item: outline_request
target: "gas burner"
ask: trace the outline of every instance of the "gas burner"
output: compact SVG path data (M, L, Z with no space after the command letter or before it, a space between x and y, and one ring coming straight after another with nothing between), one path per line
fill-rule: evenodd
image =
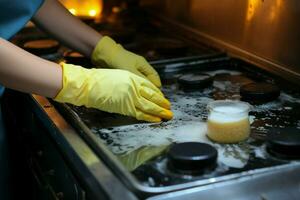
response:
M207 169L211 169L215 167L218 154L217 150L212 146L208 144L204 143L194 142L186 142L184 143L180 143L172 145L168 152L168 165L171 171L177 172L183 174L196 174L203 173Z
M57 52L60 46L58 42L54 40L50 39L43 39L39 40L35 40L29 41L26 42L22 45L24 49L31 53L39 56L52 54Z
M157 39L152 39L145 41L141 43L141 48L150 49L148 50L156 51L159 53L169 55L181 55L186 52L188 47L187 44L182 41L174 39L166 38L155 38Z
M135 29L125 28L112 28L114 29L102 30L98 31L103 35L111 37L117 41L117 42L122 43L128 43L132 42L135 36Z
M267 139L267 149L270 153L276 157L286 159L300 159L300 130L295 128L287 127L289 128L275 128L270 130Z
M212 77L206 74L200 73L188 73L190 74L185 74L181 76L178 78L178 82L184 91L193 91L196 89L202 89L210 86L211 85L213 80Z
M100 23L101 24L97 24L93 25L94 29L98 31L100 34L112 37L114 39L118 42L119 42L123 44L134 42L133 41L136 34L136 28L133 26L126 26L118 24Z
M276 85L268 83L264 83L260 82L262 83L252 83L245 85L240 88L240 92L241 98L243 101L247 101L251 103L258 104L264 103L275 100L280 96L280 90Z
M252 81L254 80L252 80L247 77L243 75L233 75L226 73L223 73L215 75L214 80L215 81L228 81L234 84L238 84L240 86L246 85L254 82Z
M68 51L70 52L65 52L64 54L64 58L67 63L72 63L70 64L78 65L82 66L89 67L89 68L93 66L89 58L85 57L81 54L77 52L73 51Z
M129 13L125 10L117 10L122 8L119 8L115 7L114 10L114 12L109 15L106 19L107 23L113 24L124 25L129 25L137 22L137 20L132 18Z
M148 60L152 61L156 60L160 60L172 58L185 57L190 56L197 55L200 53L196 51L193 51L189 48L187 44L182 41L172 38L166 38L162 37L154 38L154 37L150 35L140 34L141 35L137 35L136 40L132 43L126 44L125 47L127 49L143 56Z

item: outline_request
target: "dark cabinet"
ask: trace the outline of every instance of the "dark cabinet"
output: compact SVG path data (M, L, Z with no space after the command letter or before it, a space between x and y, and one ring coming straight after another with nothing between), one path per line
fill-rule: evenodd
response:
M80 185L75 176L65 161L61 153L42 122L34 113L26 101L26 95L9 90L7 91L2 103L3 111L5 118L6 126L9 137L9 142L12 164L12 174L13 178L12 185L13 195L15 199L25 198L28 199L29 194L33 200L53 200L51 199L81 200L86 199L85 192ZM21 191L19 193L14 191Z

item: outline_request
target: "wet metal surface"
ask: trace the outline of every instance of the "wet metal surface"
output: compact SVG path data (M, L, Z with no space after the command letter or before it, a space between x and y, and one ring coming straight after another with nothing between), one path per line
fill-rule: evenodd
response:
M257 79L253 79L253 74L243 70L241 66L235 67L228 65L227 68L212 70L199 70L203 73L208 74L213 77L214 81L212 85L206 88L187 92L182 91L175 78L184 72L179 72L172 75L176 82L169 84L165 84L163 91L172 104L172 109L175 115L171 121L153 124L139 122L131 118L110 114L87 108L70 106L97 137L99 142L106 144L110 151L116 155L121 162L142 184L153 187L168 186L232 174L238 173L250 170L274 166L289 163L290 161L281 160L271 156L266 152L264 140L268 130L272 127L289 127L300 128L300 113L294 112L300 108L300 97L295 91L290 91L282 90L279 98L274 101L259 105L254 105L250 114L251 127L252 131L251 136L247 141L236 144L218 144L211 141L206 137L206 125L207 111L206 107L208 102L218 99L239 99L239 87L250 82L261 81ZM171 143L176 142L185 142L188 141L195 141L208 143L213 145L217 149L219 154L217 168L208 170L203 175L192 176L180 174L174 172L168 169L167 164L166 151ZM272 81L271 77L268 81Z

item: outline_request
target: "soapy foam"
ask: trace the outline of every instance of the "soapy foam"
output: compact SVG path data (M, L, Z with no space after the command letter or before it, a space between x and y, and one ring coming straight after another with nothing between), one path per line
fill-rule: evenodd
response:
M181 125L175 128L169 129L162 129L158 132L153 128L148 127L143 129L134 129L132 125L127 126L123 126L113 130L106 129L102 130L110 135L114 143L109 145L112 151L117 154L126 154L131 152L144 146L161 146L168 145L174 142L180 143L185 142L201 142L213 145L218 151L218 162L224 164L229 167L242 168L246 164L249 157L248 153L241 149L239 144L234 144L225 146L215 143L208 139L206 135L207 131L207 124L203 122L193 121L188 122L190 123L185 122ZM145 126L150 124L142 124Z
M245 111L246 110L242 108L237 106L238 107L230 106L220 106L213 108L213 112L212 110L209 118L209 120L220 123L225 123L241 121L248 117L248 113L243 111Z
M218 160L219 162L231 167L242 168L247 162L249 158L249 149L243 145L248 145L247 143L226 145L214 143L206 137L206 124L207 110L206 108L207 104L214 100L212 98L212 88L207 88L201 91L197 91L192 93L185 93L181 91L178 91L175 84L163 88L163 91L172 103L172 110L174 113L174 118L170 121L159 124L154 124L144 123L133 125L115 127L107 129L96 126L91 130L98 135L101 142L105 142L114 154L127 154L144 146L158 146L177 142L194 141L203 142L211 144L218 149ZM250 122L257 132L263 133L267 131L266 124L260 124L259 120L273 120L278 114L273 111L280 111L291 102L296 103L300 103L300 99L282 92L278 100L260 105L254 105L251 110L255 113L261 113L265 117L257 119L253 116L250 116ZM255 154L259 157L263 156L261 152L255 151ZM110 139L103 139L99 136L103 134ZM219 87L223 86L224 82L220 81ZM298 126L300 129L300 119L298 122ZM219 120L224 121L224 116ZM214 88L220 89L219 88L214 85ZM252 147L249 145L251 148L256 149L256 147ZM234 86L236 84L229 83ZM225 91L228 91L227 86ZM231 120L236 121L236 118Z
M242 74L241 72L232 70L222 70L224 69L220 70L208 71L203 72L203 73L211 75L209 76L214 76L218 74L227 74L234 75L238 75Z
M163 91L172 103L172 110L174 114L174 118L172 120L158 124L154 124L144 123L133 125L115 127L111 129L100 129L96 128L91 130L96 133L101 130L101 134L107 134L110 140L102 140L99 136L99 140L106 142L111 151L119 155L128 154L142 147L147 146L159 147L160 146L168 145L174 142L180 143L183 142L204 142L213 145L218 151L218 162L230 167L238 168L242 168L247 162L249 155L240 148L239 144L232 144L229 149L228 146L220 145L209 140L206 135L207 133L207 123L205 123L207 114L207 104L213 101L213 99L206 97L207 91L193 93L188 95L185 93L174 93L175 88L165 88ZM108 145L107 141L110 141Z
M219 107L215 107L214 110L214 111L226 113L230 114L234 114L238 113L243 112L243 110L237 107L229 106L217 106Z

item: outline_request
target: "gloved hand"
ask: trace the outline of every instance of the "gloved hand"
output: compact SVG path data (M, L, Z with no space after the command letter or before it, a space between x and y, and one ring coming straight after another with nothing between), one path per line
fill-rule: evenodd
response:
M161 83L160 78L158 74L143 57L126 50L119 44L117 44L114 40L107 36L104 36L96 46L92 54L92 61L95 65L100 66L104 66L109 68L122 69L127 70L141 77L146 78L153 83L156 87L161 87Z
M147 80L125 70L109 69L86 69L75 65L62 63L63 71L63 87L54 100L61 102L65 102L80 106L83 105L87 107L96 108L108 112L121 114L134 117L140 120L152 122L160 122L163 118L168 120L173 117L173 113L170 110L170 103L163 95L159 89Z

